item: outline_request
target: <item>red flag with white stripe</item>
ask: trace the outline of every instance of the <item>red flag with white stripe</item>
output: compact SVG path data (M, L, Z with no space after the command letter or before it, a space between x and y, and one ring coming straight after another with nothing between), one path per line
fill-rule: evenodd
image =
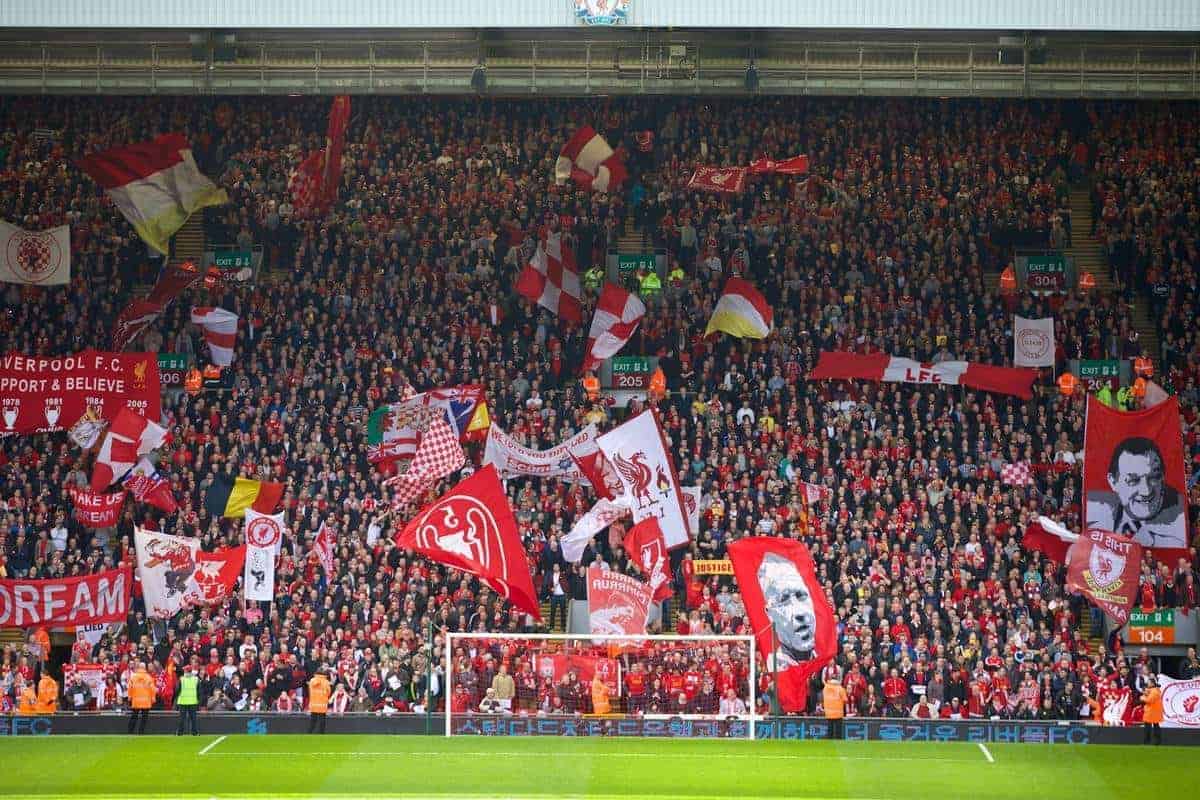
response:
M851 379L929 384L961 385L985 391L1012 395L1027 399L1032 397L1032 384L1038 375L1036 369L1002 367L963 361L946 361L938 363L925 363L881 353L864 355L839 351L821 353L817 365L808 375L808 380Z
M336 536L327 524L323 523L314 540L313 549L328 579L334 577L334 554L336 546Z
M616 192L627 175L623 160L593 128L585 125L579 128L563 148L555 164L555 183L561 186L570 178L582 189L609 193Z
M237 337L238 315L225 309L210 307L198 307L192 309L191 322L204 328L205 339L209 347L212 362L218 366L223 367L231 365L233 360L233 352Z
M587 355L583 367L584 371L592 370L604 360L613 356L630 340L646 311L644 303L635 295L611 283L606 283L601 294L590 329Z
M522 271L516 287L520 294L563 319L578 323L582 321L581 286L573 252L569 246L564 245L561 234L556 232L548 236L539 246L531 261Z

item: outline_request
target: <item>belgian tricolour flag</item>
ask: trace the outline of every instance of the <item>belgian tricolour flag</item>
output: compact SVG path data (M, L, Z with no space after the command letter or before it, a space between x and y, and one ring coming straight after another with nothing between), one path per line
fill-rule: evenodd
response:
M210 514L218 517L241 518L249 508L264 514L270 514L274 512L283 495L284 485L279 483L263 482L238 477L233 483L226 477L217 477L206 493L205 506Z

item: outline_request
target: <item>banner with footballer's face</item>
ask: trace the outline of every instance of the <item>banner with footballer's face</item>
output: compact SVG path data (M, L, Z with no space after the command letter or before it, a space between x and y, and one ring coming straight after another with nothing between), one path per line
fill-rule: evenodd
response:
M1183 448L1178 401L1172 398L1152 408L1133 412L1118 412L1089 396L1085 436L1085 458L1083 483L1085 498L1085 530L1098 529L1113 532L1154 550L1156 558L1174 567L1176 555L1168 551L1184 551L1188 545L1187 516Z

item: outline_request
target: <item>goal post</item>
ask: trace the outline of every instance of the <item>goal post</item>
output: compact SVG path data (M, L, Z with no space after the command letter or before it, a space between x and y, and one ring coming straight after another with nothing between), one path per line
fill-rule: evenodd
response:
M537 634L448 632L445 650L445 735L544 735L754 739L759 675L754 636Z

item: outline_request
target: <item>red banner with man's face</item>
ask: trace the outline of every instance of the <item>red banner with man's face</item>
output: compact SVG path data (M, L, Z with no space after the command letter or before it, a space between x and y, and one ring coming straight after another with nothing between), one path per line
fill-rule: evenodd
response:
M86 490L73 488L68 493L72 502L74 519L86 527L103 528L115 526L119 519L127 493L123 491L112 493L97 493Z
M649 610L653 600L653 592L649 586L633 577L597 567L589 567L587 571L590 633L600 635L645 635Z
M1183 446L1178 401L1172 398L1152 408L1134 412L1118 412L1089 396L1085 434L1085 455L1083 485L1085 496L1085 530L1113 531L1153 550L1157 559L1173 567L1180 556L1186 557L1188 542L1186 492Z
M156 353L114 353L88 350L71 355L51 357L33 357L12 353L0 357L0 435L48 432L68 429L90 410L101 419L112 420L122 408L128 408L152 420L157 420L161 413L160 381Z
M1122 625L1128 622L1130 611L1136 599L1142 554L1142 547L1134 541L1107 531L1091 530L1081 535L1070 547L1067 554L1068 567L1067 588L1080 592Z
M803 711L807 695L806 685L809 678L836 655L836 622L831 605L816 575L813 561L807 547L794 540L771 537L748 537L729 544L728 553L758 647L773 663L777 678L777 689L781 708L787 712Z
M73 626L126 621L132 590L132 568L124 567L82 577L44 580L0 580L0 627L32 628L39 626Z

